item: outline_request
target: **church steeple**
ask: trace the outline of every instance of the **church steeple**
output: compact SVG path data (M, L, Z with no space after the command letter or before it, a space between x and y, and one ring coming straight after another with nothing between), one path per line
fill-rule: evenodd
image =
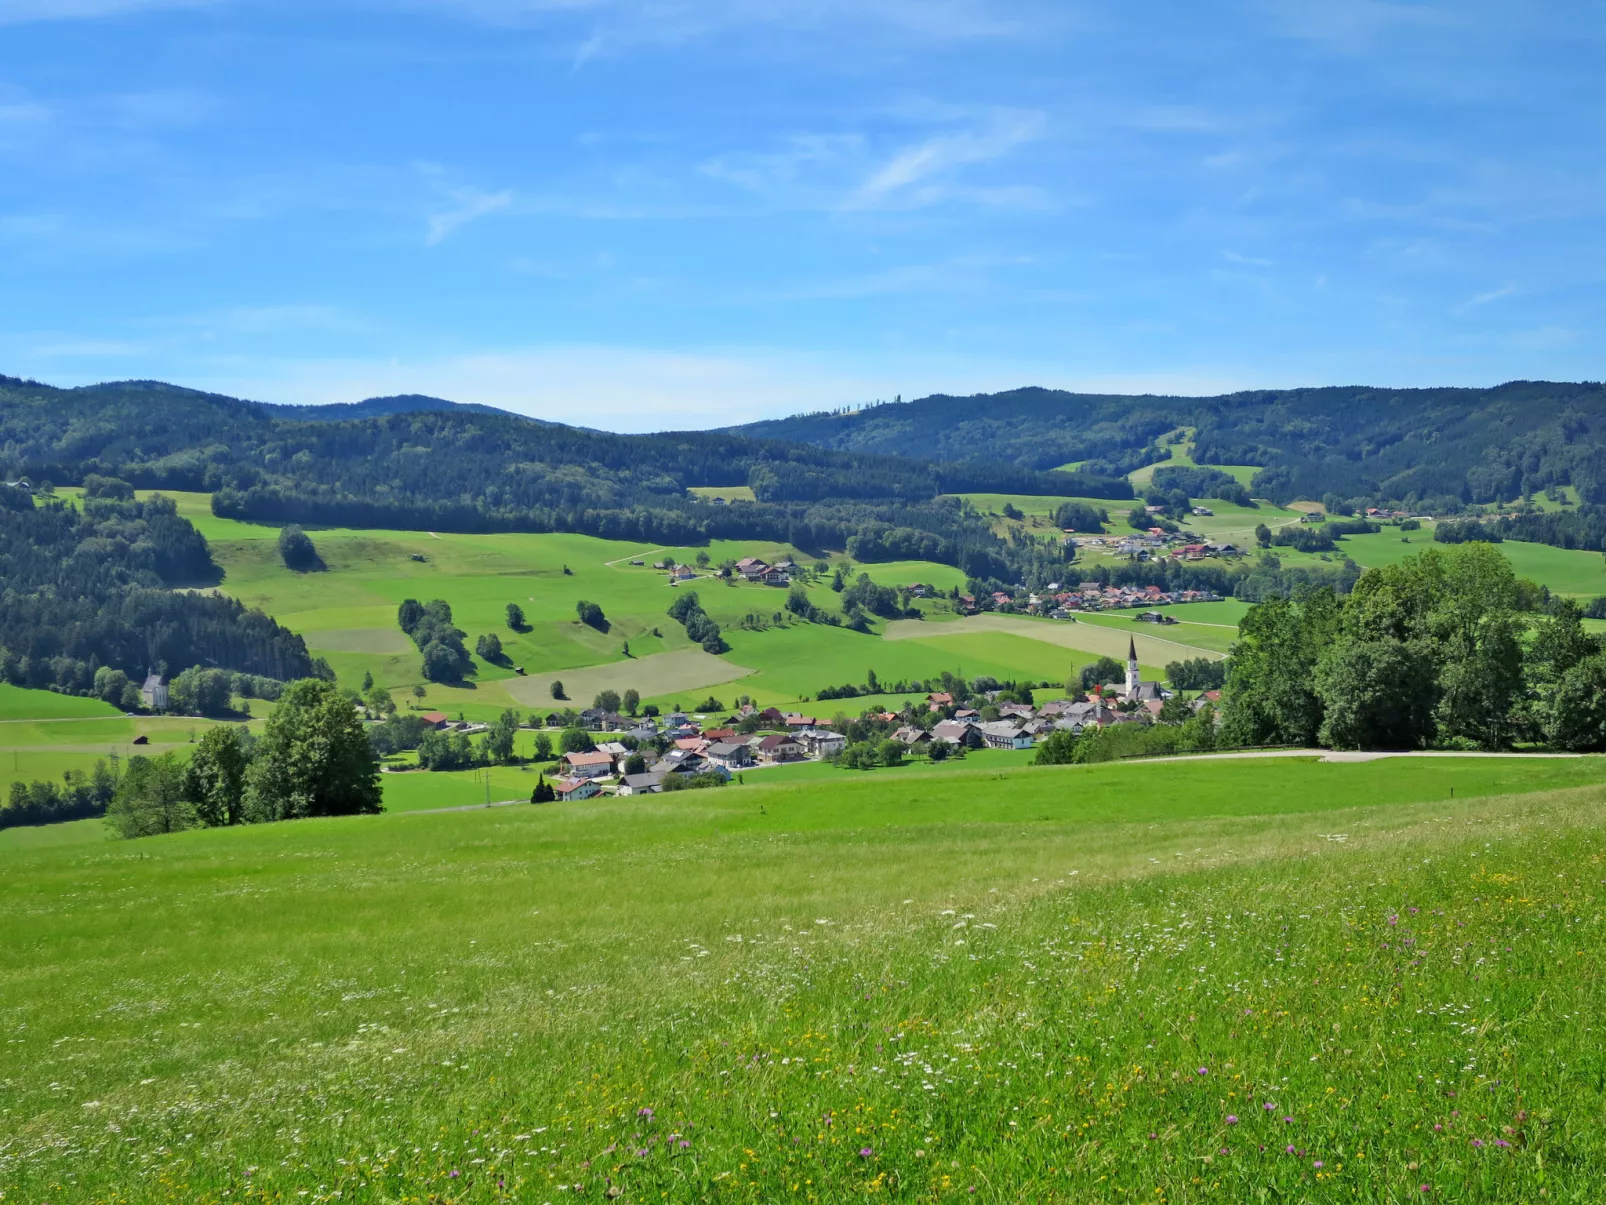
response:
M1126 676L1126 697L1132 698L1137 696L1140 685L1140 673L1138 659L1135 647L1135 639L1129 637L1129 651Z

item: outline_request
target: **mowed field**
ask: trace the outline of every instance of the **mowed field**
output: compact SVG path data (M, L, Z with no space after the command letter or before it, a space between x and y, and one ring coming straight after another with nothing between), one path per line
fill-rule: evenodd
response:
M1337 765L1296 758L1045 768L976 767L576 804L302 822L90 846L0 845L0 1018L0 1191L7 1201L274 1202L840 1201L865 1196L928 1201L1595 1201L1606 1167L1606 1046L1602 1046L1606 768L1600 759L1413 759Z

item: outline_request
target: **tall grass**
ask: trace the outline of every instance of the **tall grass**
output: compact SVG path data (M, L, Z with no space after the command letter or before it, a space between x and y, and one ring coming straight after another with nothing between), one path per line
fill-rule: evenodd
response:
M75 850L11 852L0 893L8 956L0 968L0 1187L7 1201L427 1201L698 1200L1215 1201L1596 1201L1605 1166L1600 901L1606 866L1599 770L1540 793L1455 798L1406 767L1229 762L1169 766L1174 795L1150 767L872 780L837 790L809 784L579 806L304 823Z

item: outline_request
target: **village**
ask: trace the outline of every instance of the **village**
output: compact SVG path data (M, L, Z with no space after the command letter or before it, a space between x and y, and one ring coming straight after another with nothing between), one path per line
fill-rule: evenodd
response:
M1163 683L1141 680L1135 647L1130 647L1124 682L1100 686L1038 706L1012 698L1006 689L986 689L966 697L935 691L897 711L870 711L856 719L830 718L748 704L720 718L676 712L661 716L628 717L602 708L529 717L531 726L586 733L583 746L561 754L551 786L558 801L579 800L605 794L625 797L722 784L744 774L806 761L841 763L851 743L869 736L901 745L906 756L941 760L981 749L1027 751L1057 731L1078 735L1088 728L1155 724L1174 699L1187 715L1219 700L1219 691L1205 691L1184 703ZM421 716L430 727L472 735L485 729L485 724L454 723L438 711Z

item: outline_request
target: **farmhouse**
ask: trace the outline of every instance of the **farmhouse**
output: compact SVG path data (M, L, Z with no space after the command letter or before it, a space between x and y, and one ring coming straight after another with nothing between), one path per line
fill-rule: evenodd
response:
M626 775L621 780L617 793L621 796L633 796L662 792L663 774L649 773Z
M1033 738L1015 727L1015 725L1007 721L1000 721L980 725L980 735L989 748L1022 750L1032 748Z
M574 752L563 755L572 776L587 779L607 776L613 772L613 758L606 752L597 751L585 753Z
M912 749L928 747L932 740L931 734L917 727L905 726L898 729L891 735L893 739Z
M551 783L557 800L561 801L582 800L597 795L600 789L596 782L589 778L561 778Z
M932 740L972 748L981 748L986 742L977 726L955 720L939 722L931 732Z
M448 717L444 713L437 711L431 711L422 714L420 718L425 724L434 729L439 730L446 729L448 722Z
M800 759L803 755L803 746L789 734L784 735L778 734L764 737L757 743L756 752L759 761L777 763Z

